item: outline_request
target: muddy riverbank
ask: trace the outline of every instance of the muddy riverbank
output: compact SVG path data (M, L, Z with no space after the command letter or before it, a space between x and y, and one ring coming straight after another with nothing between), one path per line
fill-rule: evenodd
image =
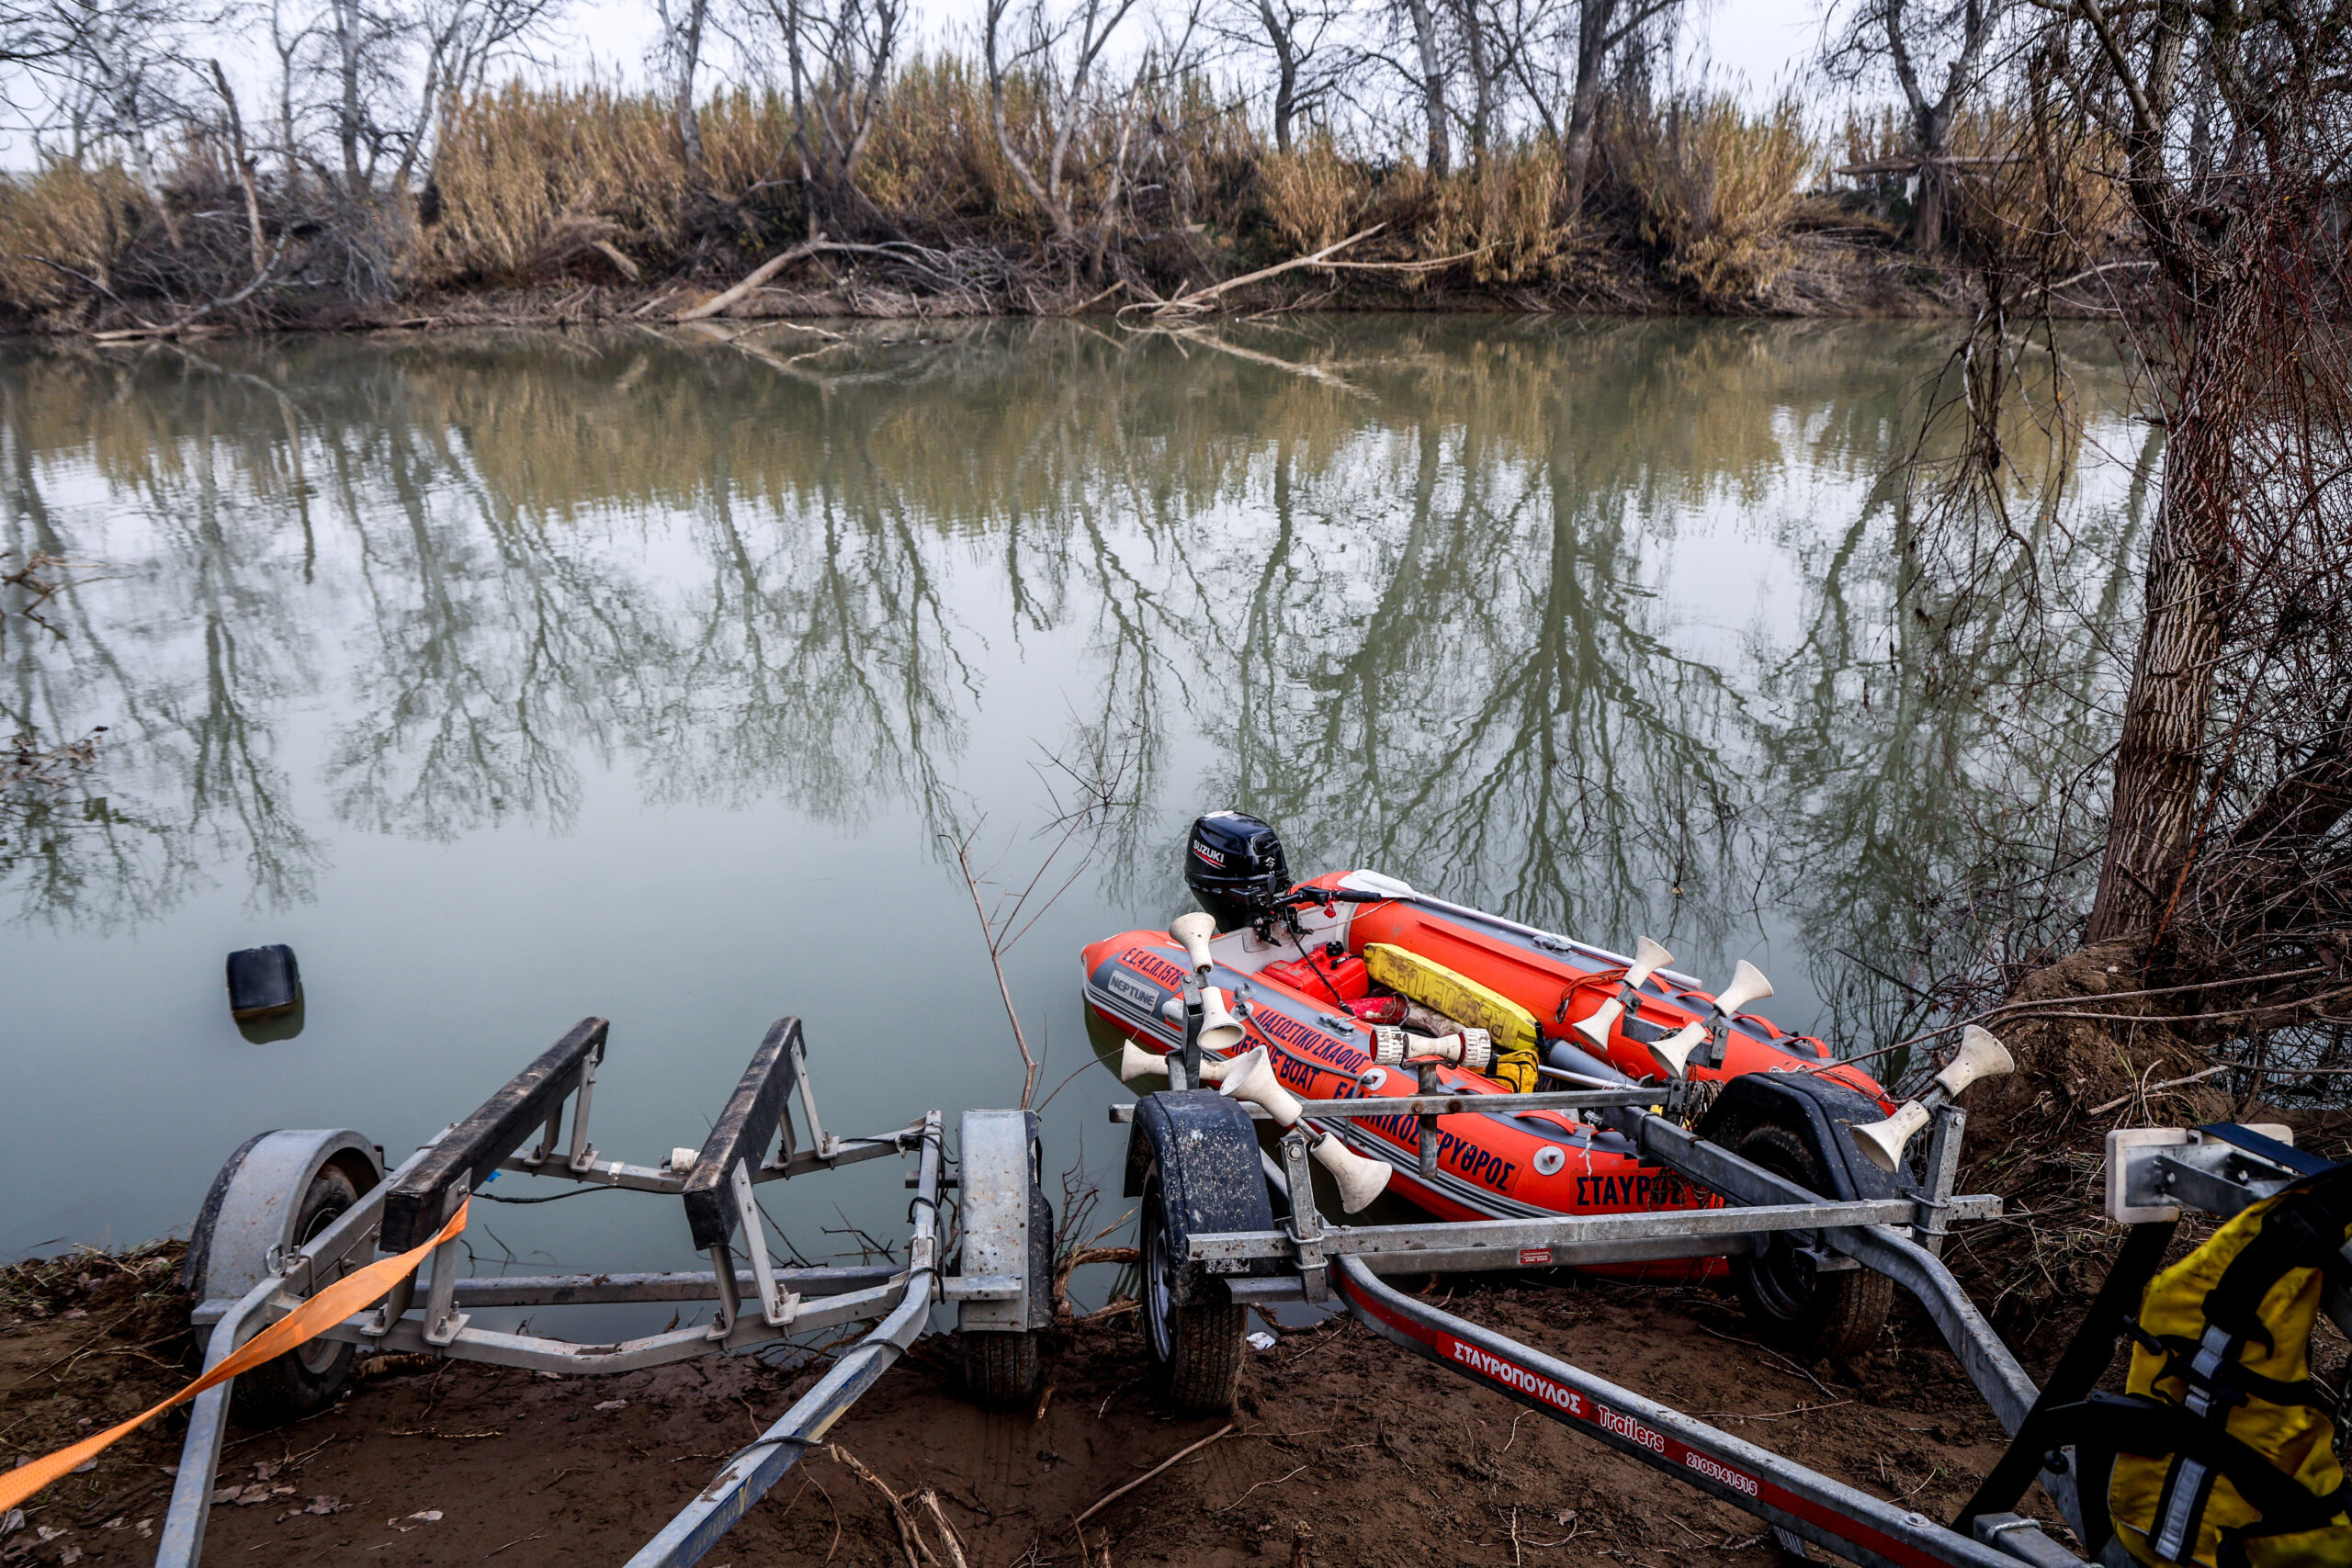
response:
M903 1497L933 1491L972 1564L1078 1562L1499 1564L1608 1561L1635 1564L1773 1562L1755 1521L1424 1363L1342 1318L1286 1331L1251 1359L1230 1432L1073 1526L1098 1501L1227 1423L1164 1416L1147 1383L1140 1339L1117 1322L1064 1334L1053 1348L1041 1411L989 1414L959 1392L952 1340L927 1338L830 1434L840 1451L818 1450L753 1509L708 1562L888 1566L906 1560L884 1498L852 1459ZM206 1561L411 1564L623 1560L817 1375L742 1357L608 1379L579 1379L379 1357L331 1411L288 1427L230 1432ZM1878 1494L1949 1516L2001 1450L2002 1436L1922 1320L1900 1314L1884 1348L1855 1362L1803 1367L1753 1343L1729 1294L1532 1275L1453 1280L1453 1309ZM0 1316L0 1455L39 1452L169 1392L183 1376L185 1303L168 1290L175 1247L127 1260L91 1257L8 1269ZM146 1562L168 1495L180 1422L167 1416L40 1498L0 1547L6 1563Z

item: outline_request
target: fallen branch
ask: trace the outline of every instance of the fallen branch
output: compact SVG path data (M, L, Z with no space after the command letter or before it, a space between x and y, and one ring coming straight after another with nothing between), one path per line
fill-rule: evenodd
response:
M1134 302L1120 309L1123 316L1127 310L1148 309L1156 318L1201 310L1211 300L1233 289L1287 272L1314 265L1378 232L1386 225L1375 224L1309 255L1300 256L1209 287L1201 290L1185 293L1149 308Z
M285 253L288 236L282 231L269 257L250 281L234 293L199 305L165 324L89 333L90 342L110 344L152 337L164 337L176 334L212 311L239 304L264 287L270 279Z
M934 1490L927 1489L918 1495L917 1501L926 1508L934 1522L950 1558L953 1568L968 1568L967 1561L958 1535L944 1516L938 1495Z
M1417 273L1442 269L1474 258L1495 247L1499 242L1491 243L1447 256L1419 260L1378 262L1321 262L1310 264L1318 271L1352 271L1395 273Z
M607 240L596 239L590 242L592 247L606 258L632 283L640 281L642 274L639 265Z
M1131 1247L1099 1247L1089 1245L1074 1249L1056 1269L1051 1290L1057 1321L1076 1322L1075 1310L1068 1296L1068 1284L1070 1275L1077 1268L1101 1263L1135 1264L1140 1261L1139 1250Z
M961 279L934 264L950 260L942 253L910 243L871 244L830 241L820 235L770 259L738 284L708 300L671 319L677 323L696 321L719 313L744 299L794 264L818 254L867 254L877 255L922 269L955 287L965 287Z
M694 321L719 314L753 293L769 280L797 263L829 248L829 242L820 233L809 240L790 248L763 264L740 283L699 305L679 314L673 320L679 322Z
M926 1560L936 1565L938 1561L922 1540L914 1519L902 1500L880 1477L840 1445L831 1444L828 1450L834 1460L873 1486L887 1501L898 1529L901 1546L910 1568L922 1568ZM959 1568L962 1561L960 1552L956 1552Z
M1237 1424L1229 1423L1216 1433L1181 1450L1143 1475L1112 1491L1073 1519L1074 1526L1080 1525L1116 1499L1156 1477L1189 1455L1233 1433L1237 1428Z
M2085 1114L2096 1116L2119 1109L2132 1100L2135 1096L2184 1086L2213 1077L2229 1070L2232 1064L2222 1064L2180 1077L2157 1083L2114 1099L2090 1110Z

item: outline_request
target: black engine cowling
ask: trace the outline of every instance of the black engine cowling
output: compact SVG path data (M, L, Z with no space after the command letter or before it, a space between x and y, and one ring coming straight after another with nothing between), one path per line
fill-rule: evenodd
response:
M1261 919L1291 885L1283 846L1274 829L1261 819L1229 809L1203 816L1193 824L1185 858L1185 879L1199 905L1214 918L1220 931L1231 931Z

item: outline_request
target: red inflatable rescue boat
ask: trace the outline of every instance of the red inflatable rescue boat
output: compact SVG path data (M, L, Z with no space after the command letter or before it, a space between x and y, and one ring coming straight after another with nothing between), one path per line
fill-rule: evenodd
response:
M1553 1088L1572 1087L1577 1078L1716 1081L1747 1073L1813 1072L1868 1095L1891 1112L1894 1104L1868 1073L1834 1060L1821 1040L1787 1034L1743 1007L1770 987L1746 964L1722 999L1664 967L1665 951L1645 941L1637 960L1431 897L1375 872L1340 871L1292 886L1274 831L1255 818L1227 811L1196 822L1187 856L1187 884L1217 925L1207 984L1222 990L1242 1037L1209 1056L1233 1059L1262 1045L1282 1084L1302 1100L1408 1095L1417 1089L1414 1067L1394 1064L1433 1047L1462 1050L1464 1065L1436 1069L1446 1091L1491 1094L1534 1089L1539 1066ZM1418 1122L1409 1115L1329 1120L1317 1124L1355 1152L1390 1164L1389 1189L1441 1219L1471 1220L1701 1207L1717 1201L1661 1168L1643 1163L1623 1138L1560 1110L1441 1116L1436 1173L1421 1174ZM1182 1045L1184 952L1165 931L1133 930L1084 949L1088 1009L1140 1050L1161 1056ZM1668 1270L1684 1277L1693 1266L1678 1260Z

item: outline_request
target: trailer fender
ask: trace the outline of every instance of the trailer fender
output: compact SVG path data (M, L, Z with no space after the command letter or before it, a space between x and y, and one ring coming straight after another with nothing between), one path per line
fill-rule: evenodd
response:
M1274 1222L1253 1122L1241 1105L1212 1089L1157 1092L1139 1100L1131 1126L1124 1190L1128 1197L1141 1197L1146 1175L1156 1162L1159 1168L1170 1246L1182 1249L1192 1234L1272 1230ZM1209 1279L1203 1269L1182 1269L1170 1287L1180 1304L1186 1304ZM1268 1271L1276 1260L1255 1259L1248 1272ZM1213 1285L1216 1301L1227 1298L1221 1280Z
M182 1276L183 1288L198 1300L198 1323L209 1323L272 1272L272 1253L282 1257L295 1251L298 1212L313 1179L329 1165L340 1168L363 1196L383 1180L381 1153L359 1134L346 1129L277 1130L253 1137L234 1151L216 1177L193 1225Z
M1853 1145L1849 1130L1854 1123L1882 1121L1886 1113L1873 1098L1810 1073L1746 1074L1727 1080L1698 1125L1698 1136L1728 1147L1747 1129L1760 1123L1776 1123L1796 1134L1814 1148L1835 1190L1819 1195L1842 1201L1901 1197L1905 1183L1862 1158Z

